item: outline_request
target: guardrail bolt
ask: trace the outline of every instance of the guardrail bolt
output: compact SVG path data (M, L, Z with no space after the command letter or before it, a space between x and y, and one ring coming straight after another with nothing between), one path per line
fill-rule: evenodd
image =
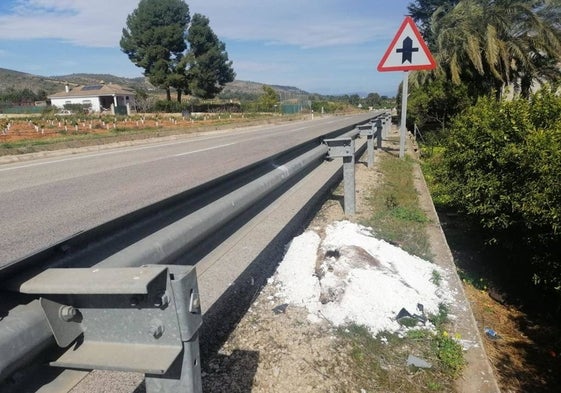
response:
M163 308L167 306L169 304L170 300L169 296L167 292L165 292L158 294L154 299L154 305L157 307Z
M192 291L191 294L189 311L192 313L200 313L201 311L200 307L201 307L200 303L200 299L198 295L195 291Z
M150 325L149 332L152 336L156 339L160 338L163 334L165 329L160 320L153 320Z
M135 296L134 296L130 298L130 304L132 307L136 307L139 303L139 298Z
M59 315L60 319L66 322L71 321L76 315L77 314L77 310L72 306L61 306L59 309Z

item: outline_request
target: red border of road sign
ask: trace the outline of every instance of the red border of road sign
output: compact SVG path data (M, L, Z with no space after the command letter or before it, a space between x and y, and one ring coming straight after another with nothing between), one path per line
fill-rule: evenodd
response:
M429 70L436 68L436 63L430 51L420 33L414 21L410 16L406 16L399 29L377 67L378 72L393 71L427 70ZM422 49L430 62L429 64L415 65L410 64L398 66L391 66L385 67L384 65L404 30L407 25L410 25Z

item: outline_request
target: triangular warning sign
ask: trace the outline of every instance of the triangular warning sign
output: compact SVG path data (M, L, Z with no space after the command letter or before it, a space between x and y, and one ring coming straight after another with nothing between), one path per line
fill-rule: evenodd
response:
M378 65L377 70L381 72L386 71L430 70L436 68L436 63L412 18L408 15L401 25L396 35L389 46L382 59Z

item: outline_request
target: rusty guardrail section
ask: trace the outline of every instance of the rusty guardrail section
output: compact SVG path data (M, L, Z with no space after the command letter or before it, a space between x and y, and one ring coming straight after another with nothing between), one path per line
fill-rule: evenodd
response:
M101 369L140 372L146 374L146 392L201 391L198 333L202 318L194 261L189 260L188 252L222 226L231 221L281 186L312 170L327 158L344 157L345 212L354 215L354 139L360 135L368 137L368 166L373 165L375 137L380 148L382 138L388 131L391 119L386 112L376 112L365 120L331 132L242 169L77 235L20 260L5 265L0 272L0 383L21 367L34 361L39 353L56 345L66 350L49 359L51 366L84 370Z

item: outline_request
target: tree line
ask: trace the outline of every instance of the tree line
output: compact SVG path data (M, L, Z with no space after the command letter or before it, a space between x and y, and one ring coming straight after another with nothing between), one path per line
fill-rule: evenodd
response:
M18 89L13 87L9 87L5 89L0 91L0 105L8 106L33 105L37 101L43 101L47 99L47 91L41 90L35 92L28 88Z
M415 0L408 6L437 62L437 70L412 73L408 112L408 127L419 126L433 153L428 160L438 192L436 199L463 214L480 228L490 243L501 246L505 251L502 268L519 275L524 281L561 296L561 191L558 180L561 176L561 101L558 90L561 79L561 0Z

